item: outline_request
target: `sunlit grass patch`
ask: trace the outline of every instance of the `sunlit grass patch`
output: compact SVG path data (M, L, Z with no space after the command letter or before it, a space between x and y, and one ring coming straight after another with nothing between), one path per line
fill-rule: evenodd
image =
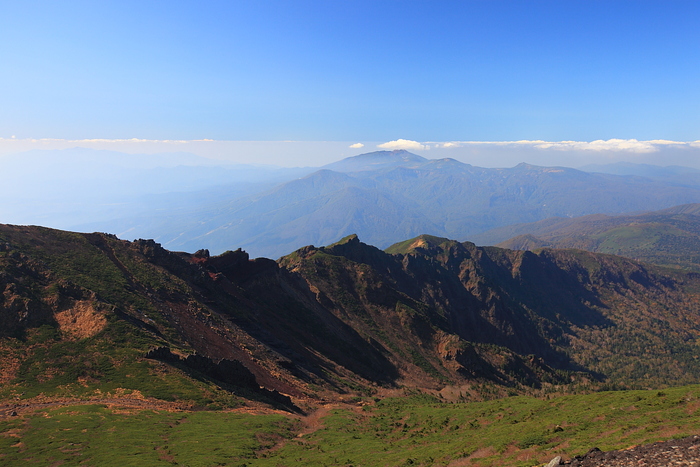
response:
M281 415L258 415L210 412L175 413L151 411L143 411L133 414L117 414L101 405L85 405L39 412L27 418L19 438L4 436L10 429L17 429L17 423L0 425L0 450L2 462L7 465L20 465L29 463L37 465L75 465L82 464L107 466L136 465L226 465L231 462L257 458L259 451L273 447L278 441L291 437L294 421Z
M217 411L171 412L144 410L126 412L109 409L101 405L86 405L47 410L11 418L0 423L0 461L3 465L50 464L75 465L239 465L258 466L311 465L397 466L410 465L446 465L460 459L479 466L529 466L541 464L558 455L569 457L584 453L593 447L608 450L700 433L700 385L657 390L618 391L556 397L547 400L520 396L482 402L447 404L429 396L417 395L385 399L364 407L327 409L312 428L292 414L255 414Z

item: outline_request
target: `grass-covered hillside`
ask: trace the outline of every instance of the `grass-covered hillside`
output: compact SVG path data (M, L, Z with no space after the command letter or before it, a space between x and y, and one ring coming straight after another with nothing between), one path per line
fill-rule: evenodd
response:
M197 465L268 466L292 465L333 466L404 466L408 465L429 466L468 465L477 466L530 466L543 465L558 454L565 458L585 454L592 446L605 450L627 448L638 444L693 435L699 432L700 386L687 386L670 389L605 392L540 399L522 396L472 403L446 403L431 397L405 394L380 400L365 398L353 404L324 406L304 417L284 413L240 411L176 411L115 408L104 404L45 408L32 412L21 412L13 417L0 417L0 462L4 465Z
M502 248L529 250L540 248L576 248L594 252L619 255L650 263L700 272L700 218L697 203L644 214L616 216L594 215L575 218L554 218L530 224L523 224L500 228L482 235L475 239L482 243L495 243Z

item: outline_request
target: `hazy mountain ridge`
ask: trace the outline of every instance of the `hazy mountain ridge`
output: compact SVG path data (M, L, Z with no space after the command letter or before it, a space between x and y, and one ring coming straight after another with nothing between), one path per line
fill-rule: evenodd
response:
M647 178L672 180L682 184L697 184L700 177L700 170L693 168L673 165L664 167L656 165L631 163L627 162L618 162L611 164L592 164L579 167L579 170L589 172L604 173L616 175L634 176L638 176Z
M497 226L536 221L553 216L570 217L598 212L615 213L662 208L700 200L700 181L685 177L693 172L674 168L666 178L591 173L559 167L540 167L524 164L508 169L483 169L451 159L429 160L406 151L379 151L344 159L318 169L306 168L292 169L246 166L217 166L186 154L145 157L77 149L44 153L38 150L14 159L16 167L5 174L13 182L4 184L5 207L3 217L17 223L48 225L83 231L112 231L122 238L153 238L168 248L191 251L205 247L218 254L237 244L255 256L278 257L306 244L327 244L355 232L368 242L382 247L426 232L438 236L479 240L479 234ZM34 181L26 179L27 167L36 167L39 172Z
M181 215L181 211L217 203L222 199L230 200L266 190L283 181L308 174L311 169L237 164L228 164L182 152L158 154L129 154L110 151L75 148L71 149L48 151L36 150L0 157L3 181L0 187L0 194L6 202L0 208L0 222L34 224L88 231L77 226L98 223L103 231L123 232L118 226L127 223L134 224L134 218L170 215Z
M599 379L611 384L655 386L696 381L700 375L695 338L700 328L695 306L700 283L697 276L654 269L623 258L576 251L545 250L537 253L489 248L423 235L383 251L350 237L328 247L305 247L275 262L265 259L250 260L241 250L216 256L169 252L152 241L127 242L105 234L79 234L35 227L0 226L1 320L5 325L0 350L5 366L5 396L14 391L85 394L100 388L138 389L147 395L193 401L198 404L231 404L230 397L256 398L291 408L294 400L311 400L384 386L432 389L487 384L528 392L535 388L572 384L572 388L595 387ZM223 359L241 363L263 389L259 392L221 377L213 365ZM143 358L149 350L166 347L180 357L161 357L162 364Z
M278 168L194 166L200 160L180 153L167 167L160 167L163 157L144 162L149 167L135 168L139 156L122 155L126 162L108 169L104 164L110 154L80 150L73 158L88 164L81 168L61 167L58 157L42 169L39 180L27 180L30 170L6 172L15 185L5 184L7 199L2 216L15 222L57 226L83 231L111 231L123 238L153 238L170 249L194 251L205 247L218 254L236 244L256 256L278 257L306 244L325 245L354 232L370 243L382 247L423 233L482 242L480 234L495 227L535 221L554 216L571 217L602 212L610 214L664 208L685 203L700 202L700 181L690 169L669 168L663 177L601 174L559 167L538 167L523 163L513 168L495 169L480 168L451 159L429 160L402 150L370 153L344 159L320 168L282 169ZM20 167L32 167L33 156L29 154ZM51 197L42 191L45 186L52 186ZM115 195L119 189L128 189L129 195ZM62 154L53 154L40 156L48 159ZM66 193L78 189L70 198Z
M556 212L569 216L586 212L595 207L600 211L628 211L662 202L664 188L654 184L635 180L631 185L620 184L617 179L609 179L604 176L593 176L569 169L538 168L522 164L512 169L482 169L455 162L446 170L434 169L434 163L415 169L399 168L386 172L376 173L368 172L365 176L377 182L377 188L409 200L408 206L429 219L437 228L427 231L439 236L462 237L487 229L490 225L515 223L525 219L538 219ZM365 232L357 229L349 232L338 232L337 236L357 232L374 244L384 247L393 241L425 231L400 232L404 235L382 236L373 231ZM674 204L683 197L672 196L665 201ZM401 216L395 216L392 223L397 224L403 222ZM361 207L364 213L371 212L371 207ZM694 198L698 194L694 191L690 196Z
M213 213L205 217L198 214L192 219L193 229L182 222L166 222L159 228L178 233L177 240L167 235L156 236L166 247L192 251L203 245L219 252L232 244L240 245L253 254L276 257L304 244L326 244L354 232L372 244L384 247L402 239L424 233L455 238L470 238L495 226L533 221L557 215L570 217L593 212L626 212L656 207L660 208L700 200L700 185L687 187L645 178L586 173L575 169L539 167L524 164L508 169L484 169L452 160L423 160L404 151L369 153L336 163L347 172L339 173L325 168L297 180L290 181L264 193L240 199L208 210Z
M511 226L486 233L484 237L490 236L495 239L515 234L512 238L496 244L505 248L527 250L542 248L576 248L596 252L614 254L661 265L678 267L700 271L700 204L689 204L653 212L635 215L619 216L594 215L568 219L549 219L535 223Z

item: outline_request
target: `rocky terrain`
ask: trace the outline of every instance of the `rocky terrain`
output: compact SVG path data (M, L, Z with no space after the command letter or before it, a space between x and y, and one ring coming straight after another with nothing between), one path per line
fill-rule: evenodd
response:
M647 467L700 466L700 436L694 436L632 447L628 449L604 452L594 447L584 455L575 457L565 461L558 457L552 460L546 467L554 467L558 465L568 465L574 467Z
M693 336L700 332L700 320L694 312L700 282L695 275L658 269L618 257L568 250L544 250L538 253L487 248L424 235L382 251L351 236L327 247L305 247L277 261L261 258L252 260L240 249L212 257L205 249L194 254L169 252L152 241L125 242L107 234L78 234L35 227L3 226L0 230L0 270L3 372L4 383L25 384L37 377L46 385L97 384L107 373L116 376L127 361L146 369L152 360L176 372L206 380L222 387L238 386L243 392L256 385L295 398L316 397L401 385L452 394L451 387L469 386L475 382L526 392L552 386L631 385L694 382L700 373ZM185 363L196 358L214 365L225 359L251 373L254 383L227 380L224 373ZM71 376L62 367L77 344L84 347L79 356L86 368ZM160 357L144 358L154 348L166 349Z
M354 234L326 247L306 246L276 261L263 258L252 259L240 249L222 254L170 252L151 240L125 241L103 233L82 234L28 226L0 226L0 394L5 418L81 401L131 409L184 410L255 408L281 411L302 419L323 407L342 407L360 401L379 404L387 396L423 394L442 402L480 401L521 394L541 397L622 388L646 388L695 383L700 375L697 348L700 320L696 312L700 291L698 274L650 266L621 257L571 250L513 251L424 235L396 244L384 251L364 243ZM677 401L679 405L696 399L693 389ZM599 454L592 453L573 462L587 462Z

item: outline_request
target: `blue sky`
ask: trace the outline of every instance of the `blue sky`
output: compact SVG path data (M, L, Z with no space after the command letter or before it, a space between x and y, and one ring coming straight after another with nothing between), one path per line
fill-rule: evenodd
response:
M0 138L195 140L250 141L305 141L382 142L403 139L418 141L587 141L616 139L700 141L700 1L486 1L457 2L371 1L289 1L227 2L125 1L0 2Z

